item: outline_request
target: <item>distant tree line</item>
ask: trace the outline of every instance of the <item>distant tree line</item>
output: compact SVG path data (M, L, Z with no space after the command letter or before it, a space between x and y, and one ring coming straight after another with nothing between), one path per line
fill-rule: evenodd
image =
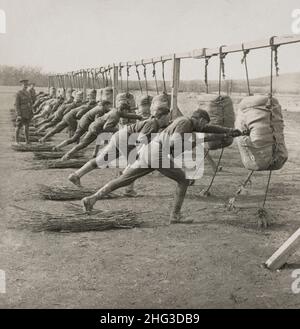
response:
M7 86L15 86L19 84L20 79L25 78L30 80L30 82L34 82L38 86L42 87L46 87L48 83L48 75L45 73L43 73L41 68L37 67L31 67L25 66L17 67L5 65L0 65L0 85Z

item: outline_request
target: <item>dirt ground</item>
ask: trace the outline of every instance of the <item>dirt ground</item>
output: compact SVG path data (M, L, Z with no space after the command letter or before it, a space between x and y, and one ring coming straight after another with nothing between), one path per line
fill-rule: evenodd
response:
M32 153L20 153L12 151L11 146L14 131L9 111L13 103L13 93L3 91L0 95L0 157L1 175L0 204L1 208L0 267L6 274L6 294L0 294L0 308L272 308L298 308L300 304L300 295L293 294L291 287L293 280L291 276L293 270L300 267L300 250L289 261L289 265L279 272L270 272L261 265L299 226L300 202L299 142L300 112L283 111L286 124L286 139L290 157L283 170L274 173L266 206L274 224L267 230L256 229L257 212L262 200L268 173L256 173L247 194L238 198L236 211L228 212L224 206L248 172L242 166L236 144L225 150L223 164L224 169L217 177L213 187L211 197L201 197L200 192L209 182L212 173L208 165L205 170L205 176L189 189L183 209L185 215L196 220L192 225L168 225L169 213L173 198L174 183L156 174L143 178L135 184L140 195L136 198L121 198L99 202L96 207L100 209L136 209L139 219L147 223L147 227L128 230L118 230L102 232L70 233L34 233L29 230L11 229L12 223L23 220L21 214L12 206L17 205L30 209L63 212L66 206L65 202L43 201L37 197L38 184L68 184L67 177L73 169L53 170L28 170L34 160ZM99 187L115 175L115 170L107 169L94 172L83 178L83 185ZM195 106L195 96L190 94L180 98L180 107L185 112ZM64 133L56 138L62 140ZM219 150L213 155L217 159Z

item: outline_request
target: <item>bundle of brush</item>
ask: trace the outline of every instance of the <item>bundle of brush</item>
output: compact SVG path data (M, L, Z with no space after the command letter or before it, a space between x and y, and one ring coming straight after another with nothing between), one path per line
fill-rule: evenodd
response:
M32 142L37 143L39 140L39 138L35 136L29 136L29 141ZM21 142L25 142L25 138L24 135L21 134L19 137L19 141Z
M49 186L41 184L38 185L39 189L40 197L43 199L47 200L64 201L76 200L80 200L85 197L93 194L96 192L95 189L85 188L80 188L69 186Z
M66 153L62 151L53 151L51 152L34 152L34 159L39 160L59 159ZM72 155L73 158L78 159L83 158L84 154L83 152L78 152Z
M19 223L16 224L16 228L25 229L29 229L34 232L40 232L44 231L65 233L68 232L77 232L100 231L115 229L131 229L137 227L141 224L137 219L136 213L126 210L118 210L96 211L89 214L84 213L77 208L67 210L62 213L50 213L42 211L29 210L15 206L17 209L22 210L23 214Z
M31 168L33 170L53 169L66 169L70 168L77 169L82 167L89 160L85 158L81 158L79 159L72 159L64 160L58 159L43 160L39 162L34 164Z
M44 137L46 134L46 132L31 131L30 130L29 135L32 136L40 138ZM51 140L51 138L47 139L50 140Z
M14 151L23 152L40 152L51 151L53 147L53 145L47 144L34 143L30 144L23 144L13 143L11 146Z

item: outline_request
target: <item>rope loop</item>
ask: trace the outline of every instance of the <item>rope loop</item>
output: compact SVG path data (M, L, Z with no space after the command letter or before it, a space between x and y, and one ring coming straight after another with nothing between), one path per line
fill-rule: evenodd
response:
M274 45L274 38L277 36L274 36L270 38L270 40L271 52L274 53L274 63L276 72L276 76L279 76L279 72L280 68L279 70L278 55L278 51L279 45Z
M156 66L156 64L152 58L153 71L152 69L152 76L155 80L156 92L158 96L159 93L157 78L155 64Z

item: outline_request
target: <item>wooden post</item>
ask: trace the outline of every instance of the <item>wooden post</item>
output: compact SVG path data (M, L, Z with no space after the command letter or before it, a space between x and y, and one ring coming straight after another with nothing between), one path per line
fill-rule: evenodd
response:
M82 71L83 87L83 99L85 102L87 95L87 74L86 70L84 70Z
M175 54L173 55L172 64L172 83L171 102L171 119L175 119L183 114L181 112L178 108L178 93L180 81L180 59L176 58Z
M276 270L280 268L286 263L288 259L300 246L300 228L280 247L265 263L265 266L271 270Z
M116 97L119 91L119 84L118 77L119 67L114 64L113 65L113 75L112 79L113 95L113 107L116 107Z

